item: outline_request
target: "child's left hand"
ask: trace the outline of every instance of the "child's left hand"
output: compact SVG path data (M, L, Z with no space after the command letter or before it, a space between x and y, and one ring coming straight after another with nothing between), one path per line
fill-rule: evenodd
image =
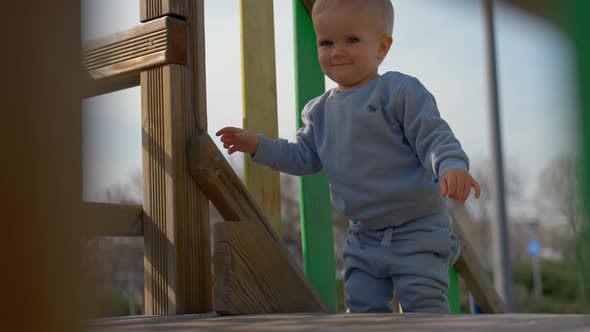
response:
M466 171L459 169L450 169L441 177L441 193L443 197L446 196L459 202L464 205L470 194L472 186L475 190L475 197L480 198L480 187L478 182Z

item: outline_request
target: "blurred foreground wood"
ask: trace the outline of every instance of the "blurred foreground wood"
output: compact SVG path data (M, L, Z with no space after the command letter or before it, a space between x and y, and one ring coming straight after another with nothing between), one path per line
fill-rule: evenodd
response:
M3 1L2 37L5 45L2 57L3 69L3 85L0 91L1 108L0 133L2 152L0 172L2 279L0 283L2 298L2 331L79 331L83 297L80 293L80 258L82 243L79 236L82 189L81 98L82 72L80 51L80 0L64 0L60 1Z

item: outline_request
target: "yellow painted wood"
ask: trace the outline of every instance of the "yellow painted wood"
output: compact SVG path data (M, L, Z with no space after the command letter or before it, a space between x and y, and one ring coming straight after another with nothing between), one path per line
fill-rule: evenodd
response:
M187 142L193 133L206 128L204 50L203 0L193 0L188 3L186 18L188 28L187 65L167 65L145 70L141 72L142 108L142 131L144 190L144 238L145 248L144 261L144 289L145 314L166 315L210 312L212 308L212 289L211 260L208 200L190 177L187 156ZM147 7L149 13L156 12Z
M243 88L243 122L244 128L274 138L278 136L277 103L274 34L273 7L273 0L241 0L241 29L242 33L241 44L242 48ZM280 183L279 173L263 166L252 163L246 156L245 161L245 178L247 188L261 207L275 229L281 235L281 214Z

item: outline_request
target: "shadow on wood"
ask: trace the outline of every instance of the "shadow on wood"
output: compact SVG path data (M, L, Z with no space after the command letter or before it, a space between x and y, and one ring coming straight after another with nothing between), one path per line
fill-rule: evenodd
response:
M224 219L238 223L224 223L216 225L215 264L214 298L216 310L223 313L239 314L260 312L325 312L326 308L308 280L289 256L280 239L237 175L207 133L199 132L190 138L188 151L191 173L201 189L216 207ZM249 223L237 222L241 220Z
M298 274L295 267L285 258L278 242L271 238L263 225L258 222L222 222L215 224L214 285L214 310L221 314L277 313L300 312L325 312L323 305L318 301L314 292Z

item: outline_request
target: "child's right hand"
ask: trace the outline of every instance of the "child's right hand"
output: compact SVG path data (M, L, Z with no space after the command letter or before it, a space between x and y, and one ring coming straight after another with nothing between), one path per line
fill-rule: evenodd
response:
M225 127L217 132L215 136L221 136L221 141L224 145L230 155L237 151L254 154L256 153L257 148L259 140L256 134L239 128L231 127Z

